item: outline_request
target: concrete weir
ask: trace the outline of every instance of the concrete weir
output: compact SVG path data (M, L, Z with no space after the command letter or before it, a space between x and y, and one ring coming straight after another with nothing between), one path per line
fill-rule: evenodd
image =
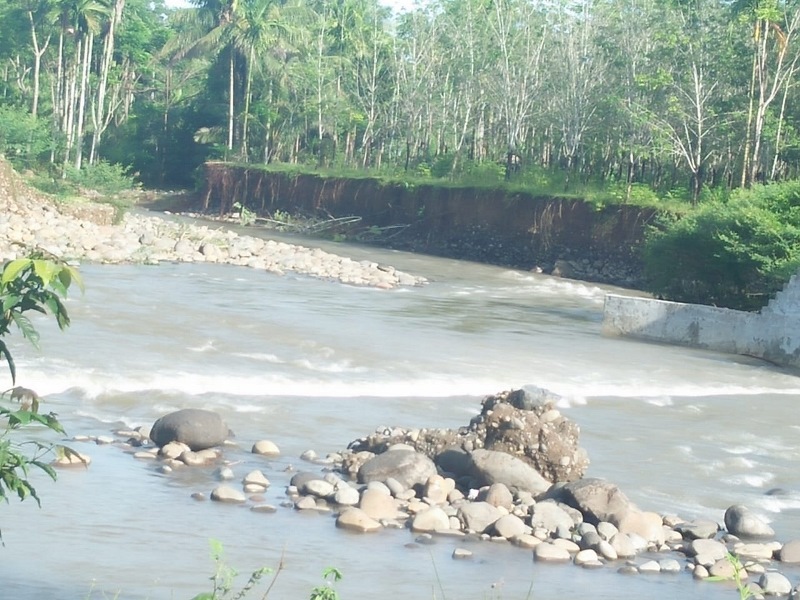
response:
M675 344L760 358L781 366L800 370L800 274L796 274L776 296L760 312L747 312L715 307L609 294L605 298L603 334L617 335L652 341Z

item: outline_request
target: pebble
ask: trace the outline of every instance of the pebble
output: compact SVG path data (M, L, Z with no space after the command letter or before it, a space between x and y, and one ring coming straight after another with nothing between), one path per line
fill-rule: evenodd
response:
M657 573L661 572L661 566L658 561L653 560L649 560L638 566L638 571L641 573Z
M400 286L414 286L424 284L426 280L371 261L355 261L316 249L271 240L266 242L260 239L206 226L168 221L154 216L127 213L119 225L98 224L51 211L36 210L28 205L19 205L10 210L23 216L19 221L0 223L0 239L30 239L37 246L49 249L52 254L66 260L83 260L102 263L128 263L157 264L163 261L227 263L259 268L278 274L291 271L325 279L334 279L344 283L388 289ZM5 259L20 257L26 251L8 241L0 247L0 256ZM110 214L102 213L103 220L110 220Z
M277 445L271 441L267 440L260 440L255 443L252 448L252 453L264 456L270 456L272 457L280 455L280 451Z
M363 533L374 532L382 529L382 525L376 520L371 518L358 508L349 508L339 514L336 520L336 526L348 530Z
M784 563L793 564L800 563L800 540L791 540L782 546L779 552L779 560Z
M569 551L562 547L560 547L550 543L540 543L534 547L534 560L541 562L569 562L571 558Z
M224 484L215 488L211 493L211 500L226 503L242 503L246 502L246 498L242 492L230 486Z
M790 582L783 574L776 572L765 572L759 579L758 584L766 595L788 595L792 590L792 586Z

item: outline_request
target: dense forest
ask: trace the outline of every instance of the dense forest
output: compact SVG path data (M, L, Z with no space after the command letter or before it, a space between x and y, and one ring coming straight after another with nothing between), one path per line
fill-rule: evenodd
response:
M795 177L800 169L800 106L798 92L800 2L783 0L431 0L398 15L376 0L196 0L190 9L170 9L160 0L3 0L0 6L0 136L10 158L44 159L63 171L103 160L131 167L148 185L190 183L194 168L208 157L256 163L284 162L337 168L409 171L425 175L479 178L498 173L535 182L556 177L565 190L580 182L597 181L616 186L625 198L644 189L700 200L715 191Z

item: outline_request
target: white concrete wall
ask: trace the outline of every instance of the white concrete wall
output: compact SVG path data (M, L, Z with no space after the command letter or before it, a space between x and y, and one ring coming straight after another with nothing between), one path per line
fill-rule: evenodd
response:
M648 340L758 357L782 366L800 368L800 282L794 276L784 290L759 314L714 307L616 295L606 295L603 325L603 332L608 335L619 335Z

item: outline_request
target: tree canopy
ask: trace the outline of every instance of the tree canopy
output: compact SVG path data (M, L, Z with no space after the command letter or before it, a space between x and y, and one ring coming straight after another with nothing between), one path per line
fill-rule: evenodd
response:
M799 0L558 0L431 0L398 15L375 0L195 0L189 9L169 9L159 0L4 0L0 3L0 108L37 121L28 143L0 138L11 160L44 161L61 171L106 159L129 166L148 184L188 183L196 166L209 157L257 163L285 162L339 168L417 172L457 178L499 164L505 176L529 183L546 180L568 191L589 180L616 189L625 200L642 188L698 202L722 190L797 177L800 166L797 83L800 13Z

